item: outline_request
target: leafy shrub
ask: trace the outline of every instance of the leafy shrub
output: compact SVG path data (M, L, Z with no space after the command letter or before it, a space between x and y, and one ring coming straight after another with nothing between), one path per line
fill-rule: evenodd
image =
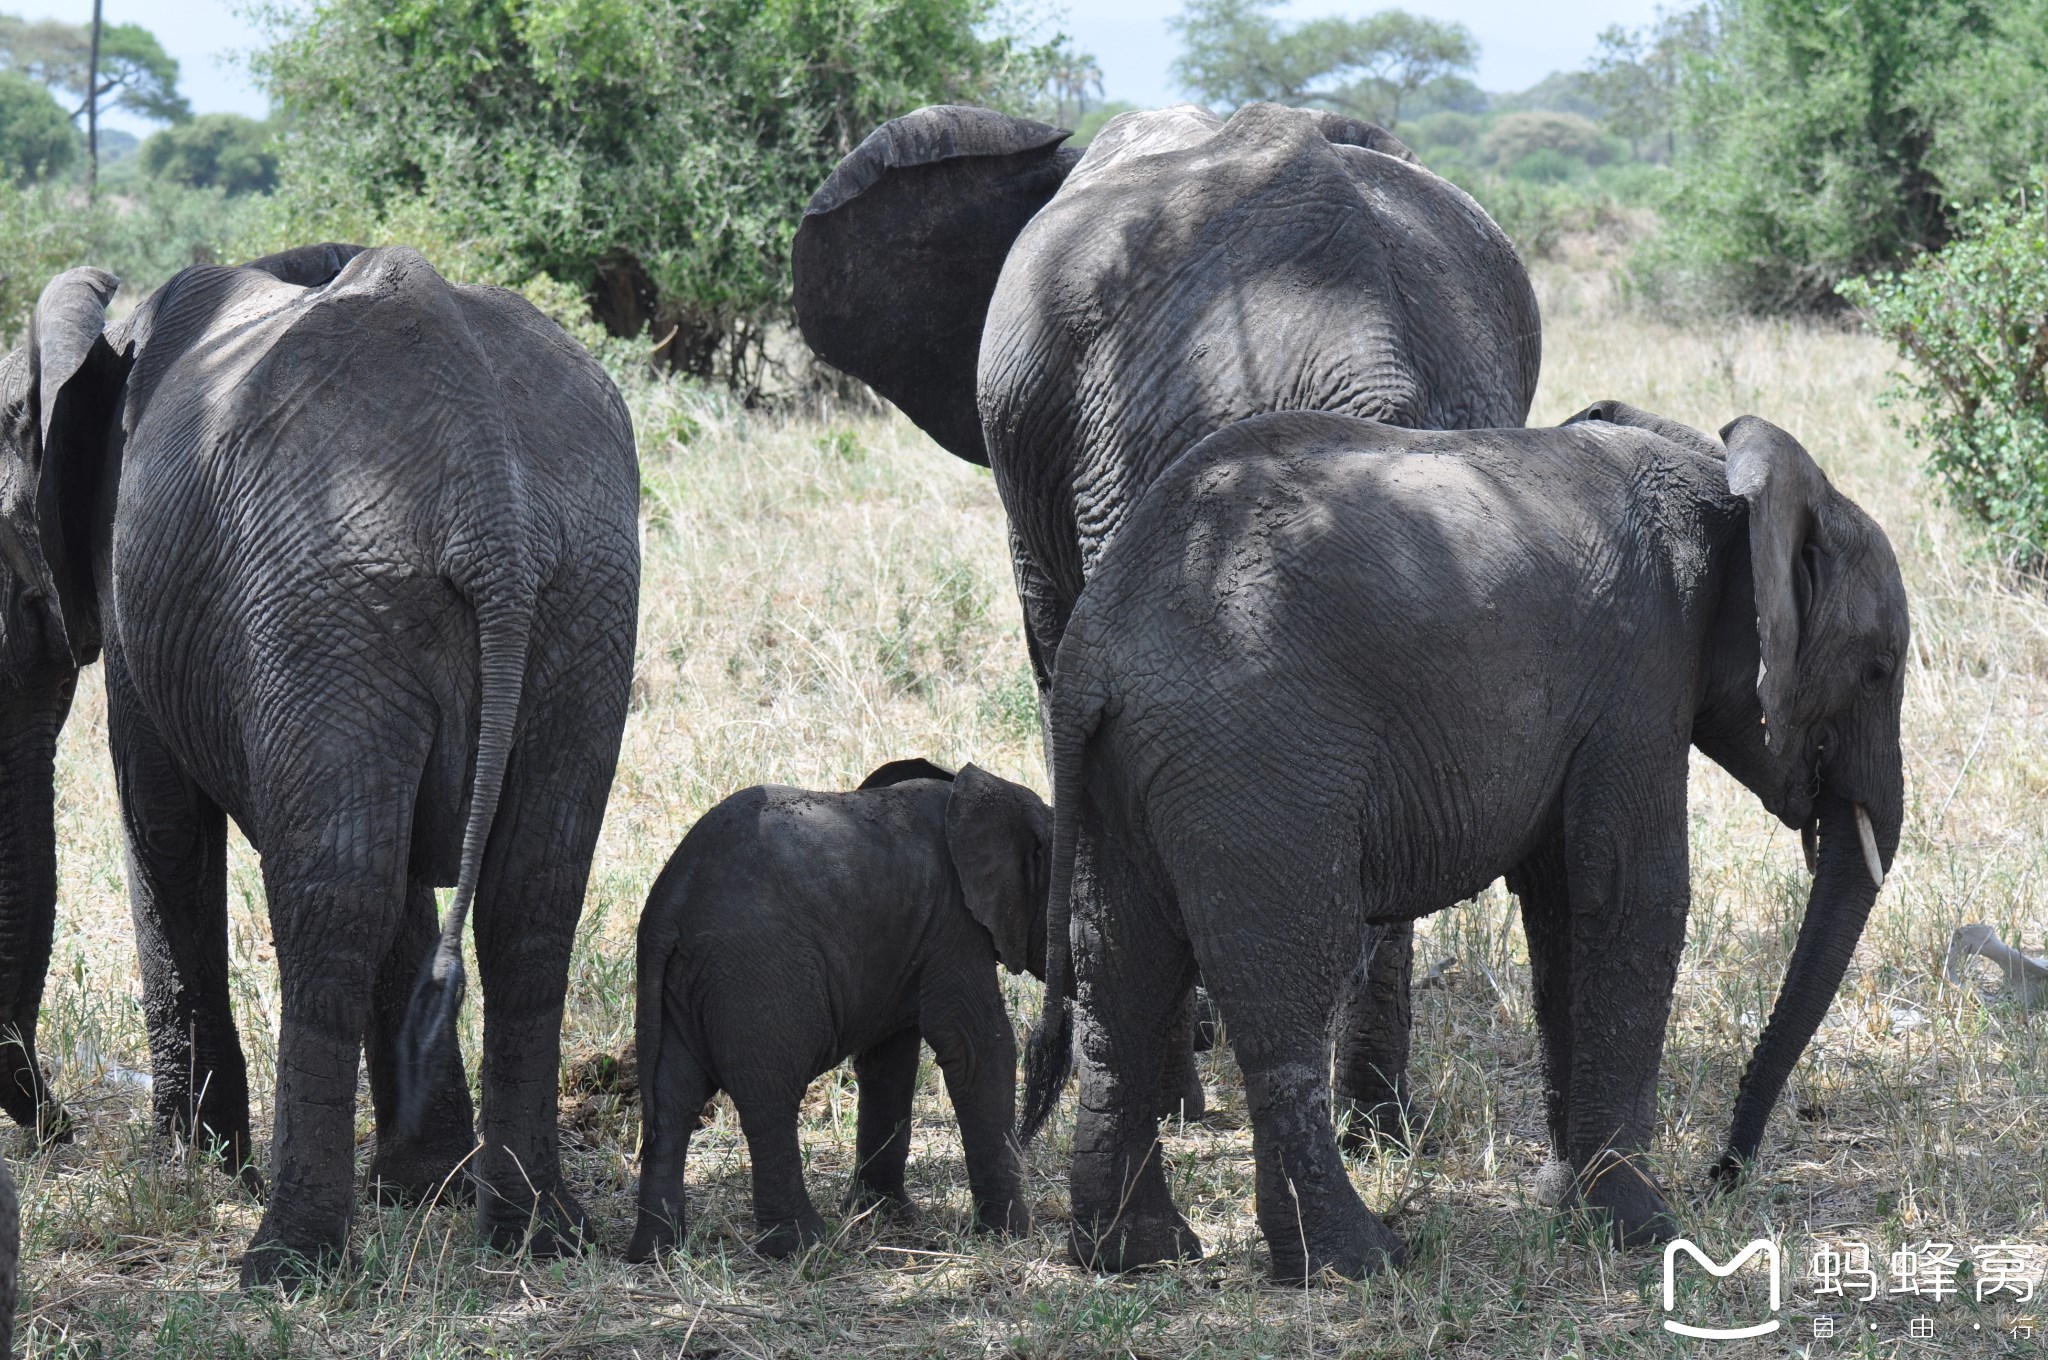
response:
M1554 148L1541 147L1506 166L1504 172L1508 178L1537 184L1563 184L1586 172L1584 163Z
M0 179L0 349L11 347L22 339L30 312L45 283L57 273L81 261L85 250L84 221L56 188L22 188Z
M195 188L218 188L230 194L268 192L276 186L278 157L275 136L269 124L233 113L210 113L153 134L142 144L139 154L142 169L151 176Z
M80 140L68 117L48 90L16 71L0 71L0 172L16 185L40 182L59 176L81 157Z
M1511 167L1545 150L1554 153L1556 158L1574 160L1587 165L1600 165L1614 157L1606 133L1593 121L1577 114L1551 111L1508 113L1499 118L1487 132L1481 145L1488 159L1500 167Z
M1902 399L1917 413L1908 423L1911 434L1927 449L1930 470L1945 483L1957 506L1989 527L2002 554L2025 569L2048 565L2048 210L2048 189L2039 194L1963 212L1955 238L1941 253L1925 256L1903 270L1844 281L1840 290L1911 362L1911 371L1898 377L1891 401Z
M409 234L462 247L453 256L428 255L473 278L513 285L542 272L587 294L614 335L653 333L673 367L753 392L761 384L769 331L787 318L789 245L805 203L839 158L879 123L926 102L974 102L1021 109L1042 84L1051 51L1000 31L1009 13L997 0L407 0L317 0L303 7L271 11L280 27L258 70L292 119L274 224L290 228L281 239L344 235L375 241L403 221Z

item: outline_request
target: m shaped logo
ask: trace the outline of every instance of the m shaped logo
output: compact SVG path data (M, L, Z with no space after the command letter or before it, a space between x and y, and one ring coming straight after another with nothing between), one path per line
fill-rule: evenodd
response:
M1689 1240L1681 1238L1668 1242L1663 1255L1663 1307L1667 1313L1675 1309L1675 1260L1680 1251L1687 1253L1716 1278L1726 1278L1755 1257L1762 1256L1769 1270L1770 1293L1769 1312L1776 1313L1781 1307L1780 1259L1776 1244L1769 1238L1754 1239L1724 1265L1716 1263ZM1773 1318L1748 1326L1724 1328L1699 1327L1667 1318L1662 1322L1665 1330L1687 1337L1721 1340L1753 1338L1774 1332L1781 1326L1780 1319Z

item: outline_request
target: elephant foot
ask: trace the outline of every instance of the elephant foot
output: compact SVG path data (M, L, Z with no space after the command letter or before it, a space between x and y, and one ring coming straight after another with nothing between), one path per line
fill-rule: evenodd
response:
M1190 1123L1201 1122L1206 1116L1206 1094L1198 1063L1191 1052L1178 1090L1168 1095L1159 1113L1162 1119L1177 1119Z
M242 1258L239 1283L244 1290L281 1286L289 1293L336 1271L346 1261L346 1234L328 1241L289 1242L265 1224L251 1241Z
M1069 1233L1069 1257L1079 1267L1107 1273L1121 1273L1164 1262L1202 1260L1203 1250L1197 1234L1181 1215L1170 1211L1165 1214L1126 1213L1114 1219L1106 1231L1094 1233L1084 1229L1078 1216Z
M1343 1152L1354 1157L1368 1154L1382 1143L1404 1152L1427 1152L1433 1140L1424 1140L1422 1133L1428 1122L1428 1113L1402 1099L1388 1098L1369 1103L1353 1103L1343 1115L1338 1142Z
M38 1149L74 1142L75 1122L66 1108L54 1099L43 1104L37 1109L32 1126Z
M1031 1232L1031 1214L1028 1204L1021 1198L1014 1197L1003 1200L976 1201L974 1231L982 1233L1022 1236Z
M673 1218L655 1215L642 1210L639 1216L638 1226L626 1250L624 1259L630 1264L642 1264L655 1260L659 1255L671 1252L678 1248L684 1232L680 1213Z
M582 1253L595 1247L594 1229L584 1208L565 1190L558 1187L540 1193L533 1201L521 1204L499 1195L478 1193L480 1236L492 1249L510 1253L525 1251L537 1259Z
M854 1183L848 1190L841 1202L842 1213L850 1217L864 1214L899 1225L913 1224L921 1218L921 1211L903 1188L881 1189Z
M1298 1233L1290 1239L1285 1233L1267 1235L1272 1257L1272 1274L1275 1282L1297 1284L1328 1272L1353 1280L1394 1269L1407 1262L1408 1250L1404 1240L1368 1209L1356 1223L1346 1225L1346 1230L1338 1234L1323 1234L1304 1241Z
M1660 1187L1632 1158L1608 1152L1595 1160L1575 1177L1575 1204L1595 1212L1605 1212L1610 1220L1617 1245L1624 1248L1664 1243L1677 1235L1677 1220Z
M416 1143L396 1142L387 1149L381 1139L368 1176L377 1203L402 1207L425 1203L465 1204L474 1200L474 1186L465 1169L473 1151L473 1143L466 1140L458 1146L427 1147Z
M1709 1172L1709 1194L1715 1196L1725 1194L1734 1190L1748 1172L1750 1161L1732 1149L1726 1149Z
M755 1252L772 1259L783 1259L797 1254L825 1240L827 1234L823 1220L813 1209L799 1218L771 1223L758 1223L763 1235L753 1244Z

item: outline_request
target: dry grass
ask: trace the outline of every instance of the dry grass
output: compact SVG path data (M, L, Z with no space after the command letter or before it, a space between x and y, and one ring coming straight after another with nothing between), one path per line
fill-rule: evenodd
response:
M911 1177L928 1213L915 1229L845 1223L836 1243L790 1265L751 1256L745 1153L729 1108L694 1146L691 1252L658 1271L603 1258L541 1264L479 1253L466 1212L360 1209L354 1268L296 1300L234 1292L235 1258L259 1214L221 1178L150 1137L145 1100L120 1067L147 1067L97 680L88 680L66 737L60 776L63 913L43 1025L61 1093L86 1120L77 1144L35 1157L17 1134L8 1149L24 1195L24 1344L27 1355L1095 1355L1662 1354L1656 1253L1619 1253L1532 1200L1527 1180L1543 1155L1537 1068L1520 936L1500 889L1424 925L1420 961L1461 960L1418 999L1416 1073L1433 1117L1428 1151L1361 1158L1356 1183L1411 1239L1415 1261L1394 1279L1295 1291L1265 1284L1240 1090L1227 1055L1208 1059L1217 1118L1168 1137L1173 1183L1211 1251L1206 1263L1125 1280L1095 1280L1063 1264L1065 1122L1032 1153L1040 1230L1018 1243L966 1237L967 1192L949 1114L935 1078L920 1099ZM1809 1233L1870 1241L1875 1256L1920 1239L2043 1244L2043 1022L1982 990L1945 986L1938 965L1949 928L1979 918L2039 949L2048 911L2048 606L2000 584L1874 404L1889 357L1869 338L1766 323L1682 331L1619 308L1583 258L1545 276L1549 350L1536 421L1615 395L1708 427L1750 410L1787 425L1894 536L1916 611L1907 711L1908 827L1895 869L1842 997L1774 1121L1761 1174L1733 1197L1687 1206L1690 1231L1717 1254L1768 1231L1787 1251L1789 1334L1712 1353L1780 1353L1807 1340ZM632 928L644 890L690 820L731 789L762 780L845 787L887 757L969 760L1042 786L1035 718L993 486L893 417L751 417L677 390L637 394L644 470L647 580L635 701L575 967L564 1092L570 1173L616 1250L629 1226L638 1120L629 1100L585 1087L577 1059L630 1049ZM1694 783L1695 910L1665 1070L1661 1159L1671 1186L1693 1193L1725 1126L1737 1073L1786 959L1805 885L1796 842L1718 771L1700 767ZM272 1089L276 982L254 860L240 847L231 882L241 1015L259 1093ZM817 1201L834 1203L851 1159L853 1087L840 1073L816 1085L804 1131ZM1997 1353L2007 1310L1953 1300L1930 1310L1951 1353ZM1858 1339L1821 1346L1893 1354L1910 1309L1889 1300L1843 1310Z

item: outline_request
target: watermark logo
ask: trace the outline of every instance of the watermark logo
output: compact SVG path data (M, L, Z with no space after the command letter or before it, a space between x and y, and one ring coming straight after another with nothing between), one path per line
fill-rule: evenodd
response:
M1770 1293L1769 1312L1776 1313L1781 1307L1781 1282L1779 1253L1775 1243L1769 1238L1754 1239L1724 1265L1717 1263L1689 1240L1680 1238L1667 1243L1663 1258L1663 1308L1668 1313L1676 1307L1675 1263L1678 1253L1684 1251L1716 1278L1727 1278L1753 1258L1762 1256L1769 1271ZM1679 1335L1700 1339L1729 1340L1759 1337L1777 1331L1782 1323L1773 1317L1765 1321L1743 1327L1721 1328L1698 1327L1666 1317L1663 1329Z

